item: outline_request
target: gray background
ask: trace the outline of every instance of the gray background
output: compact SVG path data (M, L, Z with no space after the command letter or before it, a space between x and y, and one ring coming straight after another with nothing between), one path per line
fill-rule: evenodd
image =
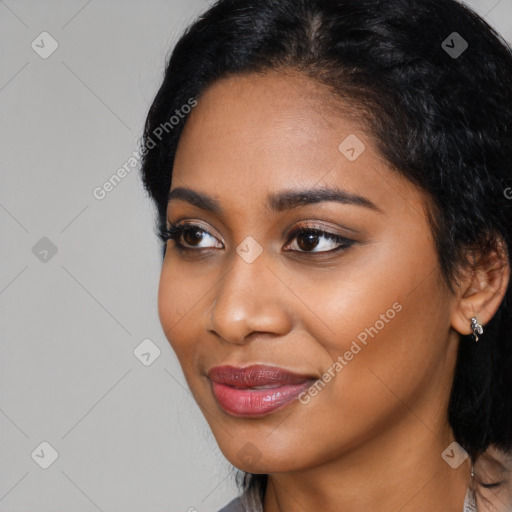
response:
M209 5L205 0L78 0L56 1L0 0L0 225L2 232L0 275L1 341L0 379L0 512L68 511L81 512L216 511L236 494L230 464L223 458L206 423L188 391L179 365L161 330L157 312L157 292L161 254L153 228L154 209L143 190L136 167L100 201L92 194L134 155L147 110L161 80L166 54L189 21ZM512 0L476 0L469 3L512 42ZM146 338L161 351L156 360L154 347L139 361L133 351ZM48 52L53 42L41 32L48 32L59 47L45 59L30 46L34 40L38 52ZM39 466L52 461L46 441L55 449L59 456L46 470Z

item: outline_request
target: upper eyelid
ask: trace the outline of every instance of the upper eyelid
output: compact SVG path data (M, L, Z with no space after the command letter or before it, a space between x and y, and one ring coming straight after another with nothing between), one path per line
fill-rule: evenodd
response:
M210 229L204 226L197 221L189 221L179 219L171 222L172 221L168 220L167 227L172 227L183 228L183 229L188 227L191 228L196 228L206 233L215 238L219 238L213 233L212 233Z
M300 229L307 230L314 230L321 231L327 234L330 234L344 238L350 239L350 235L348 236L336 232L336 228L332 228L321 225L322 221L300 220L291 224L292 228L288 227L283 230L282 234L289 232L295 232ZM215 236L209 228L203 226L199 220L189 220L189 217L182 216L175 220L167 219L167 226L172 225L180 227L189 226L196 227L214 236ZM351 232L349 233L357 234L357 230L344 226L340 226L345 230ZM319 224L315 222L321 222Z
M290 231L290 235L296 234L297 232L309 230L313 230L334 236L338 236L342 238L349 238L342 235L328 230L330 229L328 228L317 225L307 222L309 223L300 224L296 226ZM183 228L188 227L196 228L207 233L212 236L216 237L209 229L193 221L179 221L169 222L170 225Z

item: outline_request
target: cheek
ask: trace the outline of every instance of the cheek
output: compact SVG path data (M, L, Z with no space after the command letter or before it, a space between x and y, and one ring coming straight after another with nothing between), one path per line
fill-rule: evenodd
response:
M371 339L389 337L385 334L399 330L406 333L406 337L412 337L415 332L424 337L430 321L436 325L436 320L443 315L448 319L448 309L442 307L447 297L438 279L439 274L436 256L427 240L419 239L413 242L414 247L399 247L388 234L387 239L377 241L372 245L362 246L347 254L338 270L322 275L318 273L305 273L296 281L295 290L311 308L311 312L302 319L309 318L304 329L318 335L317 341L325 345L332 357L349 349L352 340L359 340L363 345ZM399 342L403 337L393 336L394 341Z
M369 415L376 415L375 401L383 403L382 393L392 395L393 391L412 395L445 357L450 325L450 299L441 281L435 253L428 243L419 239L417 251L401 251L395 246L382 244L365 259L357 258L357 264L350 266L350 273L341 274L337 277L328 276L322 281L303 281L302 295L320 314L316 316L310 314L305 317L305 328L329 355L331 360L341 363L323 369L337 375L333 386L327 386L334 395L329 397L334 400L342 396L345 403L356 393L358 397L354 406L361 408L366 401Z
M161 325L165 335L176 354L181 364L185 368L193 352L195 336L190 331L190 319L194 314L194 307L199 300L200 290L194 289L194 280L187 278L187 272L181 271L179 266L167 256L161 270L158 292L158 312Z
M176 290L177 290L176 283L173 284L173 278L165 259L164 261L160 276L158 291L158 313L161 325L168 339L172 331L172 327L177 321L179 317L178 306L180 299L177 295Z

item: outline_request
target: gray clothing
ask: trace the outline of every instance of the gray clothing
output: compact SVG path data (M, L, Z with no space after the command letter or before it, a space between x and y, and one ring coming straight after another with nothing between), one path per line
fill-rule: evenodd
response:
M257 494L257 490L253 488L253 489L247 491L227 504L224 508L218 511L220 512L263 512L263 507L258 495Z
M258 496L254 490L244 493L230 502L218 512L263 512L263 508ZM467 489L463 512L477 512L474 496L470 489Z

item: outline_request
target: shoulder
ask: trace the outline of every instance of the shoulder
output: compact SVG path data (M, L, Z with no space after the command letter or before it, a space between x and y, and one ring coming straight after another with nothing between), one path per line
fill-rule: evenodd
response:
M256 501L255 493L246 492L241 496L234 499L217 512L263 512L260 503ZM466 494L463 512L477 512L474 494L469 488Z
M228 504L218 511L219 512L246 512L245 508L240 497L238 497L229 502Z
M250 488L252 489L247 490L240 496L234 499L221 509L217 512L263 512L263 507L257 492L254 488Z

